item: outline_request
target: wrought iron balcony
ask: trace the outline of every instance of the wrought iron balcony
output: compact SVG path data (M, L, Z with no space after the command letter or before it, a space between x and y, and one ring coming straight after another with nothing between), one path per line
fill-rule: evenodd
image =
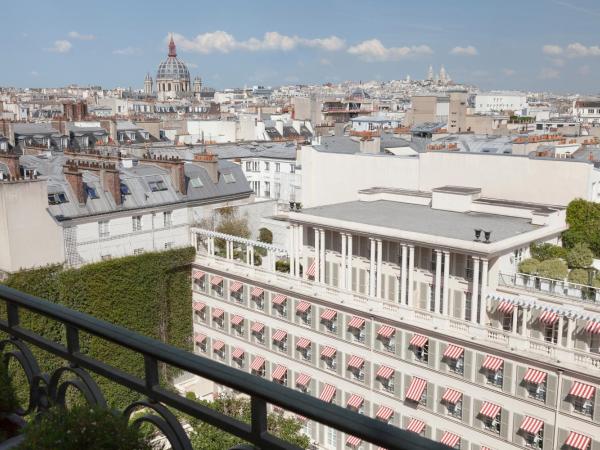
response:
M292 450L296 447L270 434L267 429L267 405L270 404L357 437L363 440L388 449L407 450L442 450L448 447L410 432L323 401L313 397L141 335L87 315L4 286L0 286L0 301L6 305L7 316L0 319L0 330L8 334L10 338L0 342L0 351L22 366L30 386L30 402L26 409L17 413L23 415L33 412L43 412L49 404L64 404L67 387L78 389L90 405L106 406L106 402L100 389L87 371L103 376L146 397L124 409L124 414L127 418L135 411L143 408L145 416L136 416L135 423L147 422L159 429L174 450L192 450L192 445L182 426L168 407L196 418L251 443L254 448ZM159 386L159 362L229 387L251 397L251 424L244 423ZM101 339L120 345L143 356L145 368L144 378L135 377L101 361L90 357L79 349L79 332L93 334ZM19 315L23 309L51 319L63 325L66 333L66 345L47 339L20 324ZM66 364L50 374L42 373L28 345L40 348L63 359ZM238 446L235 448L252 448L252 446Z

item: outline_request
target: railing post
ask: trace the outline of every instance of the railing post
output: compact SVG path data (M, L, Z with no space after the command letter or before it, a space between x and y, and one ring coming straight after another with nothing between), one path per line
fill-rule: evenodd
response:
M257 437L261 437L267 430L267 411L266 402L262 399L253 396L251 399L251 425L252 433L256 435Z
M14 328L18 326L19 324L19 318L18 307L15 303L11 302L7 302L7 314L8 324L10 328Z
M153 391L154 387L159 384L159 376L157 360L153 358L148 355L144 355L145 376L144 378L146 387L149 391Z
M66 331L66 335L67 351L72 355L80 351L79 340L79 336L78 329L71 325L65 324ZM77 367L77 363L72 363L70 366Z

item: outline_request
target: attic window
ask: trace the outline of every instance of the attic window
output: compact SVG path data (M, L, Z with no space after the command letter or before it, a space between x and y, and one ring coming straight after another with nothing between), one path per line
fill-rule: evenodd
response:
M121 195L130 195L131 193L128 186L124 183L120 183L120 189Z
M149 186L152 192L165 191L167 190L165 183L161 180L157 181L153 181L149 182Z
M234 175L231 173L227 173L223 174L224 181L227 183L233 183L236 181Z
M63 192L58 193L48 194L48 203L51 205L55 205L64 203L68 203L68 200L66 196Z
M191 179L190 178L190 182L191 186L195 188L199 188L203 187L203 184L200 178L199 177L196 177Z
M99 197L96 191L96 189L86 184L85 187L85 191L86 193L88 198L93 199L98 199Z

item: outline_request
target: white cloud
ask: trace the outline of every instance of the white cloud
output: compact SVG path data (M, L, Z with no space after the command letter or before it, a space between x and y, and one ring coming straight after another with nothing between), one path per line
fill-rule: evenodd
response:
M326 58L320 58L319 60L319 64L325 66L331 66L332 64L331 60L330 60Z
M516 74L516 71L513 69L507 68L503 68L502 71L505 76L512 76Z
M252 37L246 40L239 41L231 34L221 30L197 35L190 40L181 34L174 33L173 36L176 44L180 50L205 54L216 53L228 53L235 50L252 51L289 51L299 47L305 47L316 48L328 51L336 51L345 48L345 41L337 36L331 36L323 38L310 39L297 36L289 36L281 34L277 32L266 32L262 38ZM165 38L166 43L170 40L170 35Z
M126 48L119 49L115 49L112 53L116 55L126 56L135 55L141 54L141 50L137 48L131 47L124 47Z
M561 46L548 44L543 46L542 51L544 54L554 56L561 55L563 51L564 50L560 47Z
M348 53L357 55L362 59L368 61L394 61L421 54L429 54L433 53L432 49L427 45L396 47L387 48L377 39L370 39L348 48Z
M542 68L539 75L539 78L548 80L549 79L555 79L559 78L560 74L558 70L551 68Z
M95 38L95 36L91 34L82 34L76 31L72 31L68 33L68 37L74 39L87 41L96 39Z
M34 77L38 77L39 76L39 72L35 71L37 70L32 70L30 73L30 75Z
M564 55L571 58L600 56L600 46L595 45L591 46L587 46L578 42L570 43L566 47L562 47L557 45L544 45L542 49L543 53L547 55L553 56Z
M70 41L66 40L56 40L51 48L46 48L47 51L59 53L66 53L70 51L72 47L72 45Z
M474 56L478 55L478 51L477 50L474 46L470 45L469 46L463 47L457 46L453 48L450 50L450 54L462 56Z

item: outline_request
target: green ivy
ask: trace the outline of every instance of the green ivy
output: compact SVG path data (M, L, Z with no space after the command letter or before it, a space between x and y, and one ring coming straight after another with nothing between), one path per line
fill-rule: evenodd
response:
M153 252L90 264L78 269L66 269L60 266L52 266L11 274L5 282L8 286L88 314L183 349L191 350L192 316L191 270L190 265L196 254L192 247L161 252ZM144 372L143 357L127 349L82 332L80 336L81 350L91 356L135 376L142 377ZM65 344L65 331L63 325L44 317L21 310L20 318L22 325L52 340ZM94 375L110 405L114 407L121 408L137 399L140 395L107 379ZM64 364L63 360L36 348L31 347L43 371L50 371ZM161 383L165 385L175 373L174 369L161 366ZM14 379L17 390L22 392L26 385L22 376ZM6 317L5 305L0 303L0 312Z

